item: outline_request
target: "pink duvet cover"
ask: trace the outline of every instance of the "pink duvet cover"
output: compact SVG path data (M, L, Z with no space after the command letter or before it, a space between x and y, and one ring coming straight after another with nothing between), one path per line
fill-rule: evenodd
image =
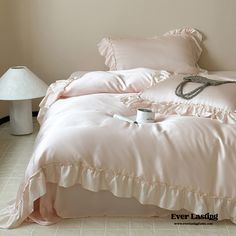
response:
M225 124L205 118L169 116L160 118L156 116L158 123L137 125L113 118L113 114L135 115L119 100L129 93L136 93L168 77L168 73L143 69L117 72L96 72L90 73L79 79L74 75L69 80L57 82L50 87L47 95L41 104L39 119L41 123L41 128L37 138L35 149L26 171L25 176L15 201L8 207L0 211L0 228L13 228L19 226L24 220L29 219L41 224L55 223L60 217L52 202L42 197L51 190L46 185L50 183L67 188L77 184L88 190L96 192L102 190L107 190L119 197L134 197L142 204L151 204L169 210L177 210L184 209L197 214L211 213L219 215L219 219L230 219L236 224L236 189L233 185L236 181L236 143L236 125ZM135 79L135 83L130 82Z

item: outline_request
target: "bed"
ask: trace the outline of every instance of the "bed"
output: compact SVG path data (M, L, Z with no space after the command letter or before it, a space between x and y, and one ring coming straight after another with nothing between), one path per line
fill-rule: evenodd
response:
M7 228L13 228L18 226L25 220L31 221L44 225L55 223L62 218L72 218L92 216L165 216L175 212L183 211L201 215L207 214L217 215L219 220L229 219L236 223L236 191L234 187L236 162L235 157L236 147L235 143L236 131L234 120L235 110L219 113L217 109L209 110L195 109L193 114L186 115L183 110L179 114L171 113L172 109L164 109L164 113L156 112L155 123L147 124L138 124L122 121L113 117L114 114L121 114L128 117L135 115L137 108L154 106L150 101L140 96L154 87L174 79L178 76L183 77L187 74L196 74L197 69L199 75L234 81L236 78L235 74L211 73L188 65L179 71L171 73L171 65L163 69L138 68L134 69L121 68L111 71L102 71L83 73L77 72L72 74L69 79L58 81L50 86L47 94L41 103L41 109L38 117L41 127L35 144L35 148L16 198L8 207L0 211L0 227ZM114 66L110 51L102 47L109 55L108 63ZM226 92L231 89L235 84L225 85ZM182 68L179 63L176 68ZM204 94L209 94L210 88ZM183 73L184 68L188 70Z

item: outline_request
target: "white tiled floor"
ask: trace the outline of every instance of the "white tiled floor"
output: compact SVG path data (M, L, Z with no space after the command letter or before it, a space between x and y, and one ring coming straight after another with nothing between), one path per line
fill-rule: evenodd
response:
M219 222L212 225L174 225L173 221L165 219L155 218L116 218L94 218L78 219L64 220L57 224L50 226L42 226L35 224L24 224L19 228L11 230L0 230L0 236L6 235L25 236L47 236L51 235L62 236L135 236L220 236L236 236L236 226L228 221ZM9 124L7 123L0 126L0 209L5 206L8 201L16 196L16 191L29 159L33 148L34 140L37 134L38 126L36 120L34 120L35 130L33 134L25 136L13 136L9 134Z

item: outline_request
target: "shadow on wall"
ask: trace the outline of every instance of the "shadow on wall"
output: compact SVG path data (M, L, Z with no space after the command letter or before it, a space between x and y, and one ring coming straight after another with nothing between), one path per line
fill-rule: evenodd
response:
M210 50L208 48L203 41L202 48L203 50L200 58L199 65L201 68L209 70L217 70L217 68L221 68L221 64L219 60L215 57L213 52Z

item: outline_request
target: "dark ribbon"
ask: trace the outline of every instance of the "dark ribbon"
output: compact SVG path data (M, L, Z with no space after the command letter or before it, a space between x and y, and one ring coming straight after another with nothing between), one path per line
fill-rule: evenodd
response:
M187 100L191 99L196 96L206 88L206 87L211 86L216 86L228 83L236 83L236 81L222 81L209 79L205 77L195 75L197 76L192 76L184 77L182 82L178 85L175 91L175 94L180 97ZM183 90L184 86L189 82L198 83L203 84L190 92L184 93Z

